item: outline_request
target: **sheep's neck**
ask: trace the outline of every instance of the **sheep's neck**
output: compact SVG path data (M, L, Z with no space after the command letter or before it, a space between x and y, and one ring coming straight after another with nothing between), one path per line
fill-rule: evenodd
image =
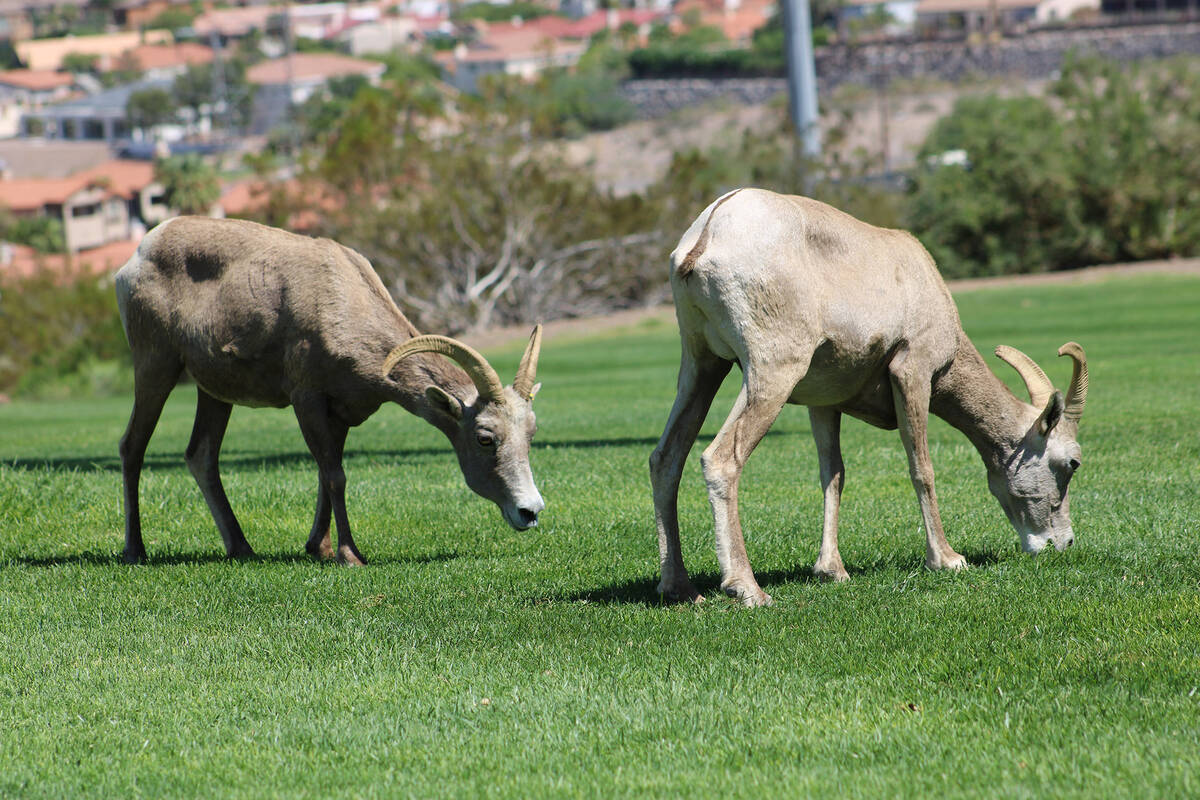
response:
M988 468L1000 468L1024 436L1023 425L1027 407L989 370L979 353L964 333L960 332L958 351L945 372L934 380L930 410L966 435L978 451Z
M455 426L452 419L430 401L426 389L431 386L436 386L450 396L455 398L465 407L473 404L479 393L470 378L464 370L441 356L425 353L405 358L393 373L398 378L388 386L388 399L400 405L408 411L425 420L448 436L453 436Z

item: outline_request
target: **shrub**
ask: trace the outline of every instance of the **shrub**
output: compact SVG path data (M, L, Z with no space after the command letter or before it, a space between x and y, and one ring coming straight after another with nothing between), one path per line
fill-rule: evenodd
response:
M44 272L30 278L0 281L0 342L4 343L0 356L0 391L19 390L25 393L43 393L65 376L88 372L97 373L96 364L129 363L128 352L116 305L111 276L98 277L86 274L60 275Z
M1200 78L1193 59L1127 66L1095 59L1068 59L1060 78L1051 88L1051 98L981 96L960 99L951 114L938 122L921 150L921 157L934 160L945 151L965 150L966 165L928 163L915 171L909 223L947 275L964 276L1046 271L1107 263L1200 254L1200 161L1193 155L1200 150Z

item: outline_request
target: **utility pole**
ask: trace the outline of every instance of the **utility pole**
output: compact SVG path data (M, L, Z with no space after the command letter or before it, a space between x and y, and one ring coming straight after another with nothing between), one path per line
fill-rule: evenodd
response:
M802 147L803 156L810 159L819 158L821 149L818 122L818 110L810 9L809 0L780 0L785 36L785 48L791 117Z
M210 46L214 54L211 70L213 102L211 106L210 132L217 145L223 149L226 139L230 134L230 123L229 108L222 56L222 47L221 36L215 28L210 32ZM219 130L211 130L219 125Z

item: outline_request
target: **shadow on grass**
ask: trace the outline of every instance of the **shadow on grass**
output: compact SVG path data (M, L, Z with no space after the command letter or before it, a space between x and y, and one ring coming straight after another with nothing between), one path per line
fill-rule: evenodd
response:
M673 604L662 599L657 591L658 576L651 579L636 579L553 598L560 601L656 607ZM770 587L792 583L821 583L825 582L812 573L812 565L803 564L787 569L774 570L756 573L756 577L760 585L769 592ZM918 556L909 564L892 565L882 564L866 567L846 566L852 581L855 577L897 568L907 571L916 571L924 568L923 557ZM702 572L690 576L697 590L706 597L720 593L720 577L718 573ZM987 567L1004 560L1003 556L993 551L963 551L971 568Z
M113 455L96 457L17 457L0 461L2 465L16 470L31 471L121 472L120 458ZM301 463L316 467L311 454L305 451L295 451L271 454L240 454L235 451L221 455L220 463L224 467L234 466L260 468ZM591 449L595 448L641 446L647 448L646 457L660 439L656 437L617 437L605 439L535 441L532 445L533 450L552 449ZM448 443L445 447L428 447L375 450L350 449L345 452L345 460L350 461L360 458L389 458L399 460L408 458L431 457L454 454ZM184 469L186 466L182 452L177 454L161 453L146 455L142 469ZM704 444L710 443L714 436L706 434L697 437L697 443ZM766 436L791 435L791 431L770 430Z
M316 559L303 552L295 553L265 553L242 559L232 559L218 552L170 552L157 556L151 554L146 562L136 565L126 565L120 552L107 552L89 551L83 553L46 557L17 557L0 560L0 570L17 566L24 567L52 567L68 565L99 566L127 566L132 569L185 565L197 565L221 563L268 564L309 564L320 567L343 568L336 562ZM393 564L402 565L443 563L459 558L458 552L440 551L433 553L414 556L386 558L368 558L368 566Z

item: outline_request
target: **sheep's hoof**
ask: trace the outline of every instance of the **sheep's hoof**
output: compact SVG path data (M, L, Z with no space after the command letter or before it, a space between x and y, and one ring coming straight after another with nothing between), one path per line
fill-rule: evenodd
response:
M244 543L227 552L227 558L233 560L241 560L255 557L255 553L248 543Z
M338 548L337 555L337 561L341 564L348 566L365 566L367 562L363 556L354 547L343 545Z
M662 582L658 583L657 591L665 603L687 603L698 604L704 602L704 597L694 586L691 582L686 579L682 581L676 581L669 584Z
M333 549L329 539L326 538L316 543L310 542L306 544L306 550L311 557L325 561L335 559L337 555Z
M965 557L951 550L946 554L933 558L927 557L926 562L927 568L933 570L945 569L957 571L967 569L969 565Z
M823 582L843 582L849 580L849 576L842 563L828 564L817 563L813 568L813 575Z
M771 596L763 591L756 583L733 582L722 585L722 590L729 596L740 600L743 605L747 608L769 606L773 604L773 600Z
M124 563L133 565L144 564L147 560L147 554L143 546L135 549L125 549L123 552L123 559Z

